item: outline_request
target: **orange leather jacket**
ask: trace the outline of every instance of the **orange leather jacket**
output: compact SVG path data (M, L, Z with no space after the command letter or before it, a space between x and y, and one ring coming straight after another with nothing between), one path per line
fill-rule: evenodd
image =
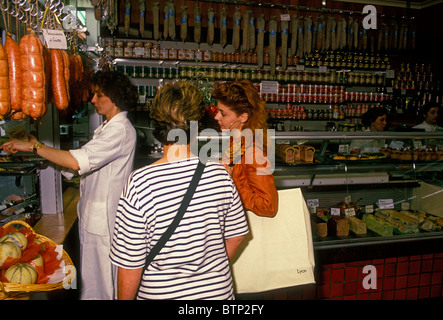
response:
M254 155L255 147L249 147L246 151L241 160L241 163L234 164L232 174L232 178L239 192L245 210L250 210L259 216L274 217L278 209L278 195L273 176L270 170L270 162L260 149L257 150L257 154Z

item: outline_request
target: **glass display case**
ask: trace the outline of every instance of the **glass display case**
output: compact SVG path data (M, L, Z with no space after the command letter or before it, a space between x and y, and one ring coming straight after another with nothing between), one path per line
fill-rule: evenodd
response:
M369 244L400 243L426 239L443 239L443 209L440 204L443 197L443 132L283 132L276 132L275 137L275 162L274 177L278 189L300 187L312 214L314 245L316 250L365 246ZM376 141L381 147L378 152L364 153L351 152L350 146L353 141ZM312 157L306 154L307 149L312 153Z

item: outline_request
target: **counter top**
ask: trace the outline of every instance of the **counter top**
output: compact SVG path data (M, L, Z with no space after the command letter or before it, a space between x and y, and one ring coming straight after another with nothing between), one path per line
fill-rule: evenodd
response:
M60 214L45 214L43 213L41 218L33 228L35 232L49 238L58 244L63 244L69 232L73 226L77 218L77 204L79 197L79 192L78 188L72 187L68 187L63 194L63 204L64 212Z

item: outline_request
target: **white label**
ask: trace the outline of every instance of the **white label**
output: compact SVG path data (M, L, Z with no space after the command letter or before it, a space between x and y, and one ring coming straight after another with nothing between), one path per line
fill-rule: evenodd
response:
M319 71L320 73L324 73L328 72L328 70L326 66L319 66Z
M393 70L386 70L386 78L394 78L395 76L395 71Z
M402 202L401 205L401 210L409 210L410 208L410 203L408 202Z
M404 142L400 141L392 141L389 146L390 146L390 148L399 150L403 146Z
M378 201L378 205L380 209L394 209L394 206L393 199L379 199Z
M340 144L338 150L339 153L342 153L347 154L349 151L349 144Z
M336 216L340 216L340 208L331 208L331 215Z
M278 82L276 81L262 81L261 86L261 93L265 93L276 94L278 93Z
M344 199L344 202L347 204L351 203L352 199L351 195L347 195Z
M365 208L365 213L372 213L374 212L373 205L366 205Z
M353 208L349 208L345 209L345 216L349 217L350 216L355 216L355 209Z
M281 21L290 21L290 14L281 14L280 17Z
M42 33L45 40L46 45L48 49L61 49L66 50L67 48L67 44L65 35L63 31L62 30L42 29Z
M316 207L312 206L308 206L308 210L311 214L315 214L316 212Z
M307 205L310 206L315 207L319 207L319 199L308 199L307 201Z

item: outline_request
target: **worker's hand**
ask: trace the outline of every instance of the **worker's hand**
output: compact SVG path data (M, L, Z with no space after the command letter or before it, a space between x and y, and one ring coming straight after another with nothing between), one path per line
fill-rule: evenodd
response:
M6 153L16 153L19 151L28 152L32 152L33 147L37 140L34 136L30 135L28 135L28 139L27 140L23 140L13 139L9 141L4 143L1 147Z

